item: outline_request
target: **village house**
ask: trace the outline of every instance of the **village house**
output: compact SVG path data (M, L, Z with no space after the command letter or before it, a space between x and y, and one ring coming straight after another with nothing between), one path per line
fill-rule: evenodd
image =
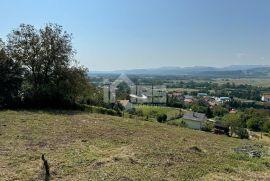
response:
M188 128L196 129L201 130L205 124L207 120L207 119L206 115L202 113L193 112L189 112L185 114L184 114L183 118Z
M187 95L185 95L184 98L184 102L187 103L192 103L193 101L193 96Z
M217 102L222 103L230 101L232 99L229 97L216 97L215 99Z
M208 96L207 93L197 93L197 97L203 97Z
M263 95L261 100L265 102L270 102L270 95Z

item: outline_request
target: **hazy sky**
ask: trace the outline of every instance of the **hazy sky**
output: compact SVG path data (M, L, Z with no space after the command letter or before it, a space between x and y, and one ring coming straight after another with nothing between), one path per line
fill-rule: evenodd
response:
M224 66L234 64L270 64L270 0L94 0L0 0L0 37L5 38L8 33L22 23L31 24L39 28L50 22L62 25L64 29L73 34L73 43L77 53L76 57L80 62L91 70L108 70L138 68L151 68L165 66L192 66L196 65L211 66Z

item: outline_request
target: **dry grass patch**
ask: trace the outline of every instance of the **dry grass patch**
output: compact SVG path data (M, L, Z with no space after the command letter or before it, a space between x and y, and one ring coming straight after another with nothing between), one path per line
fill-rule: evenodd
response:
M52 176L51 180L162 180L197 180L204 178L209 180L221 178L228 179L235 178L243 179L247 178L264 179L269 178L269 158L249 158L236 155L232 148L254 143L253 141L243 140L182 128L156 123L124 118L77 112L57 112L1 111L0 116L0 180L8 181L13 180L41 180L42 166L40 156L44 153L50 164ZM249 178L250 173L255 173Z

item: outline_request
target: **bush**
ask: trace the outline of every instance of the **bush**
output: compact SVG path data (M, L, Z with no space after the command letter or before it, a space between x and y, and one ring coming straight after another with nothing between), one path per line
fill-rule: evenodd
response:
M255 131L260 131L260 119L256 117L253 117L247 120L247 127L252 130Z
M235 132L239 137L241 139L248 139L249 138L249 134L247 130L244 128L238 128Z
M167 115L165 114L159 114L157 117L157 121L161 123L163 123L167 121Z
M85 105L83 105L79 108L83 111L87 111L93 113L105 114L110 115L117 116L121 116L121 112L118 112L114 110L101 107L91 106Z
M211 122L206 122L204 126L203 124L202 130L207 132L211 132L213 130L214 126L215 125Z
M270 133L270 120L268 120L264 122L263 127L263 131L268 132Z
M168 123L166 124L171 125L183 127L186 127L187 126L185 121L182 119L177 119L173 120L168 121Z

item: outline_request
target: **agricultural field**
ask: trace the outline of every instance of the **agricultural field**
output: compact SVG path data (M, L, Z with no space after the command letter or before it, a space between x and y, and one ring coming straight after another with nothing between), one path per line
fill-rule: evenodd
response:
M242 78L244 79L215 79L211 81L219 84L234 83L237 85L244 84L256 86L265 87L269 87L270 85L270 79L260 79L252 78L248 79Z
M265 144L256 141L242 140L221 135L216 135L209 133L152 122L103 115L78 112L53 111L0 111L0 180L6 181L17 180L43 180L41 154L45 154L50 166L51 176L50 180L74 181L79 180L168 180L270 180L270 157L253 158L234 152L235 148L257 144Z

